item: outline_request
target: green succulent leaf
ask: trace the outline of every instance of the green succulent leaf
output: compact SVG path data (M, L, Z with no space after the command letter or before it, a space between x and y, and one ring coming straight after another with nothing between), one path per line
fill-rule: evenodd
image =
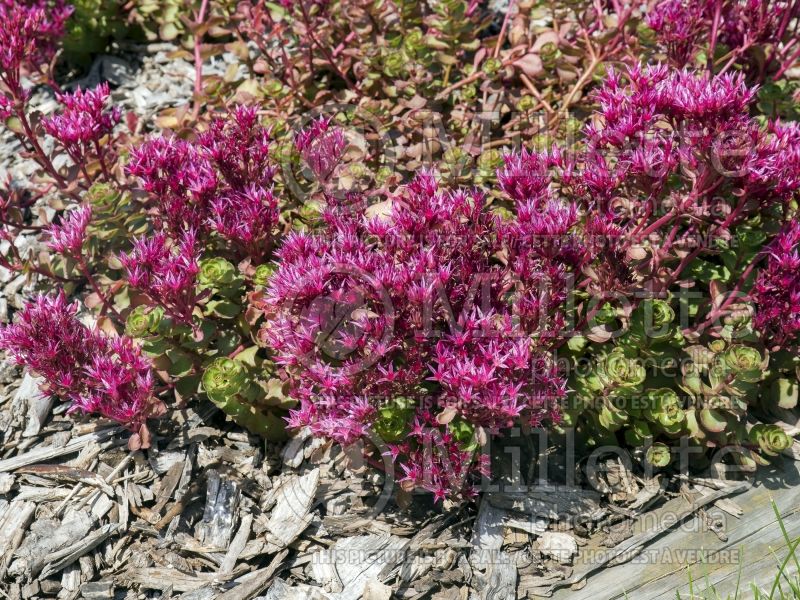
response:
M671 460L671 455L670 448L666 445L662 443L655 443L646 450L645 457L648 463L657 468L663 468L669 465Z
M247 380L247 372L243 364L226 357L221 357L214 360L205 370L202 378L203 388L210 399L216 403L223 402L239 393L243 388Z
M598 375L606 386L630 388L636 388L642 384L646 377L646 371L640 359L627 357L621 350L616 349L607 355L598 369Z
M710 408L704 408L700 410L699 417L700 423L706 431L714 433L724 432L728 425L727 415L721 410Z
M236 278L237 274L235 266L224 258L216 258L202 259L199 266L200 270L198 276L198 283L203 287L221 288L231 285Z
M772 405L777 406L783 409L792 409L796 407L800 396L800 388L797 379L791 379L782 377L772 381L770 392L770 398Z
M130 312L126 320L125 329L126 335L135 338L144 338L158 335L164 316L164 310L159 306L151 308L142 305L137 307Z
M753 426L749 433L749 438L752 443L757 445L763 453L769 456L776 456L791 447L793 443L792 438L786 434L782 428L776 425L766 424L758 424Z

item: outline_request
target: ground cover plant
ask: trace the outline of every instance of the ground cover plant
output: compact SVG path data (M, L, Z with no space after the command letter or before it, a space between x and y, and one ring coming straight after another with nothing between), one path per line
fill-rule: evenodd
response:
M165 409L207 398L246 429L275 441L300 426L347 446L360 443L369 460L390 471L406 492L420 490L458 503L475 495L492 468L483 446L513 427L573 430L588 447L612 444L630 448L650 467L670 468L678 440L685 439L707 459L723 448L726 462L750 471L793 445L780 417L798 401L800 126L796 123L799 3L767 0L690 2L515 2L499 17L480 1L349 1L205 3L173 10L133 2L125 22L147 17L150 37L179 38L197 66L193 102L146 124L115 107L109 85L66 91L58 84L59 44L80 28L84 5L0 0L0 118L40 169L33 181L8 181L0 192L3 247L0 266L40 280L42 293L0 330L0 348L44 379L45 391L69 402L71 412L101 415L131 430L130 448L147 447ZM223 78L203 77L203 62L222 50L236 54L242 63ZM60 108L42 116L28 105L33 86L47 86ZM22 252L15 243L21 233L40 235L43 252Z

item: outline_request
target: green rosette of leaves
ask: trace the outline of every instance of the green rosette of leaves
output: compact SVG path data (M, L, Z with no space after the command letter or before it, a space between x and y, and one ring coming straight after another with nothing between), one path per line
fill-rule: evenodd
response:
M642 363L638 358L626 356L620 349L613 349L604 359L598 367L597 374L600 379L606 388L617 389L636 390L642 385L646 377L646 371Z
M125 334L133 338L140 339L153 337L159 335L164 315L164 310L159 306L151 308L144 306L138 306L131 311L126 319L125 328Z
M684 428L686 418L686 414L682 406L682 401L676 392L669 388L658 388L660 389L649 390L645 396L646 408L643 412L650 422L655 424L666 433L672 435L680 433Z
M635 328L641 328L642 333L647 340L662 341L668 339L673 335L672 324L675 319L675 312L668 301L660 299L646 299L639 307L636 312L634 324Z
M245 396L251 386L251 378L245 365L235 360L225 357L221 357L216 359L205 368L202 378L203 388L211 401L237 423L251 432L271 440L281 439L285 435L284 426L280 419L271 413L263 413L255 408L252 401L248 401Z
M397 442L403 439L409 431L409 421L413 413L413 408L414 404L413 400L406 398L397 398L388 405L378 409L378 415L373 425L374 430L383 442Z
M272 275L275 271L275 266L271 264L261 264L256 268L252 278L253 285L259 287L266 287Z
M477 183L491 182L496 176L496 172L503 164L503 160L502 153L496 149L488 149L481 154L477 159L477 172L476 179Z
M651 465L657 468L663 468L669 465L671 458L670 448L666 445L662 443L655 443L647 449L645 456L645 460Z
M628 331L618 342L621 346L641 354L660 355L670 350L672 346L681 346L682 338L679 329L674 326L675 313L669 301L660 299L646 299L632 312Z
M748 433L748 439L753 445L757 445L762 454L771 457L775 457L792 446L793 440L782 428L776 425L766 424L755 424Z
M105 50L112 38L120 38L126 33L127 29L123 12L123 2L116 0L72 0L74 11L70 19L67 23L66 34L62 42L65 54L70 60L82 65L90 63L93 55L101 53Z
M617 309L613 304L606 302L597 309L590 322L594 325L604 325L615 326L619 315Z
M233 284L237 276L237 271L233 264L223 258L218 257L201 260L199 264L198 282L201 287L220 289Z
M759 350L753 347L741 345L731 345L727 350L722 353L721 358L722 365L725 370L733 375L735 380L748 383L755 383L762 380L767 367L768 361Z
M241 297L243 280L234 265L226 259L219 257L202 259L199 264L198 287L202 290L210 291L210 298L204 307L204 315L224 319L233 319L240 315L242 310L241 303Z

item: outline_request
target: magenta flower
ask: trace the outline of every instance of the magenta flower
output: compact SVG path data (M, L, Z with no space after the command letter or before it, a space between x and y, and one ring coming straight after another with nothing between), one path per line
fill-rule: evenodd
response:
M338 164L341 160L347 145L344 135L341 129L331 126L331 118L319 117L309 127L298 132L295 137L294 143L303 160L319 182L323 184L328 182Z
M466 451L447 428L443 428L432 411L422 409L415 412L412 426L406 439L398 443L388 445L389 456L395 457L402 456L406 459L400 464L399 481L402 487L410 490L421 489L432 493L435 503L454 496L456 490L466 498L473 498L477 495L478 487L474 482L476 476L490 477L490 456L480 452L476 458L470 451Z
M114 107L110 111L106 111L106 102L111 94L107 83L102 83L92 90L77 90L73 93L57 94L57 98L64 108L60 114L42 118L42 126L45 132L57 140L64 148L76 164L80 164L93 153L102 158L100 143L101 139L110 134L121 117L120 107Z
M250 258L256 264L262 262L265 255L271 249L274 231L278 223L279 214L278 203L271 190L252 185L241 191L232 191L229 196L218 198L212 202L210 219L211 227L222 237L238 246L242 255Z
M146 420L159 414L162 405L153 397L153 383L151 365L132 340L126 337L110 337L81 323L77 318L79 303L69 304L63 292L53 296L40 295L17 314L16 323L0 328L0 347L6 351L17 364L25 366L45 379L45 391L72 403L71 409L106 416L142 436Z
M217 176L210 162L196 146L178 138L160 136L149 140L140 146L132 149L128 169L131 174L141 179L144 189L154 201L157 209L154 214L156 227L164 227L173 235L180 235L185 229L204 230L212 200L216 197L218 185Z
M767 247L767 263L757 277L752 294L757 307L754 319L754 326L762 332L765 341L773 348L796 345L800 331L800 221L795 219L789 222Z
M211 163L195 145L175 137L156 137L131 150L131 156L128 168L131 174L141 179L144 189L156 203L157 209L154 215L157 227L164 227L175 236L188 228L198 231L204 230L211 202L217 195L218 179Z
M542 166L528 185L535 191L552 187L587 212L583 243L591 250L590 286L596 293L629 293L635 280L628 254L633 246L647 243L653 250L647 263L639 264L640 276L648 277L649 270L677 263L681 268L670 276L674 282L689 262L674 259L674 248L692 248L691 258L714 250L697 241L730 235L730 229L745 219L786 203L800 187L800 138L797 127L770 122L765 128L748 115L756 91L745 83L742 75L728 74L714 77L660 66L634 67L623 73L611 71L596 95L599 117L585 125L586 150L567 161L558 157L534 158ZM719 204L721 198L736 199L721 215L708 219L708 208ZM501 183L513 196L512 184L501 179Z
M62 0L32 0L28 1L10 0L0 0L0 78L7 86L13 95L20 96L20 72L23 67L37 72L41 66L51 61L57 49L57 42L64 34L66 22L74 8Z
M672 63L677 66L687 65L701 50L707 51L716 25L716 43L724 45L733 57L746 57L745 50L754 46L768 44L778 46L785 43L790 25L800 14L800 4L793 1L771 0L660 0L646 15L646 23L656 34L657 39ZM775 59L775 53L771 53L767 60Z
M207 131L194 143L175 138L157 137L132 150L129 172L139 178L155 207L154 215L157 228L164 228L174 237L180 237L185 229L192 229L202 241L212 230L231 243L243 259L250 254L256 261L270 250L277 220L277 205L271 190L275 168L271 161L269 132L259 123L256 109L240 106L231 111L226 118L214 120Z
M196 292L196 279L199 269L200 247L195 232L187 229L177 242L173 242L165 233L159 232L149 237L137 239L131 252L120 254L119 259L123 267L129 285L147 294L153 302L164 308L167 315L174 319L176 323L191 324L193 311L198 298Z
M427 409L434 416L449 408L469 426L493 432L519 421L535 425L558 417L557 404L566 391L561 376L543 366L550 361L548 351L562 329L567 273L582 261L582 246L575 240L548 244L530 243L538 236L570 236L577 223L575 207L560 204L553 195L542 214L535 211L527 192L536 188L520 170L517 199L525 216L505 223L487 210L484 195L476 190L440 190L434 174L423 172L393 197L389 215L366 221L332 196L326 197L325 232L290 234L278 252L278 268L269 284L266 308L270 320L262 334L289 375L292 395L301 402L289 421L292 426L308 425L314 432L347 444L366 438L379 423L385 399L406 398L417 403L411 415ZM455 441L447 442L447 430L434 421L435 435L444 435L444 446L437 446L430 470L415 462L425 453L423 438L394 446L393 458L404 481L433 492L437 498L465 493L484 465ZM449 477L446 461L457 464L457 477Z
M90 205L83 205L66 213L59 224L52 225L47 229L50 239L47 244L50 249L57 253L71 256L76 258L81 256L83 244L86 239L86 232L92 218L92 209Z
M270 187L276 170L271 161L270 150L271 139L268 130L260 124L256 107L237 106L224 118L217 118L212 121L208 131L200 135L198 143L219 171L226 186L233 190L242 191L249 186Z
M695 2L683 0L666 0L657 4L646 16L646 24L657 33L658 40L665 49L670 59L677 65L685 65L693 55L702 35L708 33L708 24L705 20L705 9L708 2Z

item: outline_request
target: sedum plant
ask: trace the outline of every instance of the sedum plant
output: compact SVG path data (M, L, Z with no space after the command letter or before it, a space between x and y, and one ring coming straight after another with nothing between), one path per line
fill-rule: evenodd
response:
M40 170L32 182L8 182L0 192L1 266L39 282L50 279L64 292L38 296L0 331L0 346L16 361L44 377L46 391L70 403L72 411L102 415L131 430L131 448L146 447L165 407L205 398L247 430L274 440L301 426L344 445L359 444L372 462L383 462L405 490L424 489L437 500L471 498L491 468L482 444L512 427L574 428L588 445L625 444L653 467L668 470L682 438L705 453L730 447L729 460L750 468L789 450L793 441L780 425L798 400L797 203L800 186L800 136L789 75L798 58L792 27L797 2L656 2L652 4L518 1L495 28L482 2L331 1L146 6L139 2L136 15L155 18L164 40L183 35L196 63L195 97L166 121L175 131L153 131L115 106L109 85L64 93L55 82L53 66L72 9L63 3L0 1L0 119ZM203 59L220 49L219 41L247 67L204 78ZM31 83L51 86L59 108L43 117L30 107ZM43 251L30 253L19 240L34 235Z
M581 262L580 252L540 250L526 243L546 222L536 214L506 222L486 210L483 194L478 191L440 189L434 174L424 173L394 194L387 215L366 220L349 204L328 196L320 232L291 234L278 252L278 268L270 279L262 305L267 319L260 333L290 380L290 394L301 403L289 422L348 444L362 439L369 441L375 431L391 435L388 449L405 484L430 490L437 498L474 491L468 474L485 470L485 457L476 454L474 440L521 421L534 426L555 418L557 401L564 393L564 384L547 354L565 317L559 307L566 298L566 274ZM554 202L547 211L564 219L565 232L574 224L574 208ZM427 453L434 466L431 473L417 468L419 459ZM494 257L502 252L505 259L496 263Z
M63 40L64 53L67 59L84 66L88 64L94 55L104 52L111 40L124 38L127 28L123 11L123 3L118 0L74 0L71 4L73 8L73 13L66 27L66 34Z

